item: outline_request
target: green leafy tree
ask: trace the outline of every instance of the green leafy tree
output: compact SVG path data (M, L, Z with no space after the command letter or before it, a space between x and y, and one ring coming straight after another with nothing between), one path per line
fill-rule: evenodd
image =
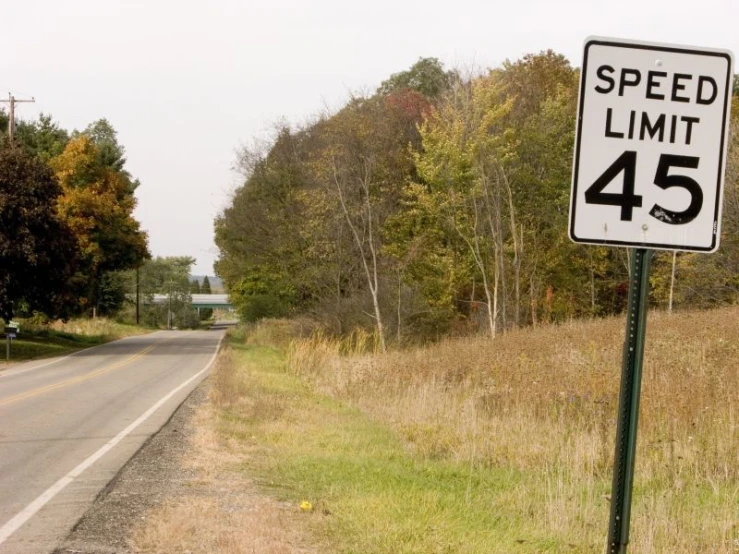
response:
M274 143L268 152L245 149L240 153L239 168L245 178L245 184L235 192L231 203L215 221L215 241L220 251L216 269L238 310L244 313L251 312L247 305L252 302L252 295L261 295L261 287L245 286L244 279L251 275L258 275L270 290L293 291L289 294L280 293L280 313L290 313L294 310L306 309L319 296L326 280L323 276L330 266L319 258L326 242L317 238L312 225L308 223L305 212L304 191L311 183L304 164L307 135L303 132L294 133L284 126L278 130Z
M430 108L428 101L420 94L404 91L397 94L353 99L346 107L326 121L317 131L323 142L312 158L311 174L316 184L315 194L325 215L316 220L330 223L333 234L333 251L345 255L339 261L343 273L349 277L355 289L349 292L349 299L369 298L368 307L357 305L361 312L371 316L380 349L385 351L387 338L392 335L391 310L397 314L402 312L402 269L384 249L386 227L393 215L403 209L402 199L404 186L416 173L411 150L421 147L417 124ZM399 327L402 322L402 313L394 323Z
M60 216L73 231L77 239L81 264L73 282L80 299L80 312L92 308L93 314L101 308L100 299L102 280L107 272L124 270L136 267L149 257L146 234L132 215L136 204L128 176L101 163L99 148L86 136L79 136L69 141L63 153L51 160L51 164L62 187L63 192L58 201Z
M190 290L191 294L200 294L201 292L201 286L199 280L196 278L191 281L191 283Z
M294 303L294 290L290 288L275 288L275 282L285 281L275 277L275 271L261 265L259 268L245 276L230 288L230 296L242 320L252 322L264 318L284 317L290 315L291 307Z
M102 274L101 276L97 294L97 313L101 315L110 316L115 316L123 307L126 301L127 285L128 281L123 271L110 271Z
M17 121L14 145L52 165L62 186L62 194L58 200L59 216L74 233L78 241L77 271L70 279L70 288L79 299L77 312L92 308L94 313L114 314L125 299L125 286L117 272L140 263L148 255L145 233L141 232L131 213L135 204L133 192L138 184L124 168L125 160L123 147L118 143L115 130L105 119L95 122L82 133L74 132L70 143L70 134L55 123L50 116L42 114L37 121ZM7 116L0 111L0 132L7 133Z
M196 259L187 256L157 257L145 261L139 269L139 286L143 308L140 315L144 324L156 327L166 327L171 313L172 326L183 328L198 326L197 312L192 308L191 295L190 270ZM135 271L128 271L126 279L128 283L128 289L132 291L135 281ZM167 302L158 304L154 302L154 295L165 295ZM131 319L133 314L129 313L127 317Z
M601 295L594 285L595 270L607 273L619 265L606 258L606 269L588 249L570 244L566 236L569 184L578 75L563 57L550 51L528 56L466 82L459 82L444 94L422 128L423 148L416 161L420 181L407 189L409 209L400 218L415 217L426 222L422 228L408 220L405 229L420 229L421 235L435 236L435 247L405 249L416 259L409 267L413 277L429 295L428 302L438 306L441 299L465 318L480 317L479 307L485 307L485 321L491 335L515 325L569 317L583 312L594 313ZM447 283L433 280L434 271L423 274L418 269L426 266L425 253L437 260L457 259L455 266L469 271L438 272ZM419 237L416 231L405 239L409 246ZM453 285L449 278L460 279Z
M75 133L76 136L83 135L89 138L95 145L97 149L98 164L109 169L118 175L126 184L130 193L133 193L140 185L139 180L133 178L125 168L126 159L124 146L119 143L117 136L117 132L107 119L101 119L92 123L81 133Z
M55 123L49 115L41 114L38 121L19 121L16 130L16 138L18 145L47 162L59 155L63 152L69 140L69 134Z
M212 294L211 285L210 286L210 281L207 275L205 275L203 280L201 288L201 292L204 294Z
M416 91L428 98L435 98L439 96L450 87L457 77L454 72L446 72L441 62L436 58L421 58L408 70L393 74L381 84L377 91L378 95L386 95L398 90L409 89Z
M77 135L83 135L87 137L94 143L97 148L97 155L99 164L103 166L118 172L124 171L126 160L124 147L118 143L117 133L110 123L105 119L101 119L92 123L83 131Z
M490 105L488 100L497 84L492 80L480 79L467 86L457 88L422 129L423 153L417 159L419 174L429 187L415 187L410 191L416 193L416 206L439 224L448 236L450 243L459 242L474 265L484 298L470 300L485 305L487 326L491 337L495 337L498 327L504 266L505 216L513 217L512 211L506 214L506 209L510 209L510 181L505 164L506 156L512 155L511 138L502 132L511 109L511 102Z
M50 168L39 159L18 148L3 146L0 150L0 315L7 323L21 308L28 312L39 311L50 317L65 316L70 304L70 294L68 283L75 264L75 238L70 229L57 216L57 202L62 191Z
M202 285L200 288L200 292L204 294L212 294L212 291L210 281L207 275L203 279ZM213 315L213 308L205 308L200 310L200 320L206 320L210 319Z
M427 58L385 80L373 96L351 98L343 108L298 128L279 127L271 144L241 151L238 162L245 179L215 224L216 244L221 252L215 268L241 315L247 319L280 315L309 314L337 333L372 324L381 338L439 337L444 333L486 329L493 335L516 326L617 313L625 308L629 260L626 250L572 244L566 235L579 74L564 57L550 50L525 56L467 80L444 69L437 59ZM658 255L653 271L654 299L656 303L703 307L739 300L739 154L737 124L732 122L721 251L713 256L680 255L673 259Z

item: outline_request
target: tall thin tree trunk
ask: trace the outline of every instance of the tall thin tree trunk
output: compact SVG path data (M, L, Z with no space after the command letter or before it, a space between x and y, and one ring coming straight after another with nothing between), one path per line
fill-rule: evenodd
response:
M495 339L497 332L496 317L498 306L498 267L495 263L494 288L492 294L491 292L479 245L479 237L475 233L475 246L474 255L479 268L482 274L483 286L486 298L486 302L489 330L491 339Z
M455 229L460 236L467 244L482 276L482 282L487 302L486 302L488 325L491 339L495 339L497 332L498 288L498 282L499 278L498 273L497 258L495 262L494 290L491 292L490 285L480 245L478 232L479 220L479 207L476 199L472 199L474 210L473 241L471 241L462 231L452 216L453 225Z
M493 291L493 307L492 311L493 323L493 331L492 336L494 339L497 332L496 317L499 312L499 284L501 280L501 273L496 264L495 269ZM505 318L503 318L503 331L505 334Z
M488 178L482 166L481 175L481 182L483 189L486 221L493 243L494 261L493 259L494 275L493 304L493 319L497 321L498 312L501 314L501 321L504 333L506 328L506 307L505 302L507 294L505 278L505 268L503 252L503 244L499 190L495 189L497 194L491 194ZM502 288L503 300L502 311L499 307L499 296L500 288ZM485 283L487 294L489 286ZM477 206L475 202L476 214L477 218Z
M496 184L494 191L490 190L490 182L483 163L481 167L481 182L485 200L487 220L494 246L494 265L495 269L494 292L495 315L500 314L501 324L503 333L507 331L508 293L504 249L505 245L503 229L502 212L502 201L500 181L500 176L496 174L495 178Z
M533 271L530 276L530 291L531 309L532 325L535 329L538 323L537 318L537 308L536 293L534 277Z
M402 273L399 269L398 274L398 285L397 308L397 337L398 345L401 341L401 305L402 283Z
M481 252L479 242L479 238L475 232L475 242L474 255L477 263L482 275L484 291L486 296L487 303L486 303L490 335L493 340L497 335L496 317L498 306L498 267L495 263L494 290L491 294L490 286Z
M505 267L504 245L502 219L502 214L499 203L497 207L496 220L497 234L496 257L498 261L499 269L501 293L501 301L502 305L500 311L502 328L502 332L505 333L508 327L507 317L508 309L508 291Z
M378 298L377 289L375 288L372 292L373 304L375 313L377 330L380 347L381 352L386 352L385 332L384 327L382 320L380 308Z
M521 327L521 266L523 259L524 248L523 235L523 225L521 225L520 236L517 243L514 247L516 251L514 262L515 296L515 323L517 327Z
M596 301L595 284L595 273L593 265L593 260L592 249L588 249L590 262L589 273L590 273L591 305L591 317L595 316Z
M514 319L516 326L520 326L520 276L523 251L523 225L521 225L519 237L516 220L516 211L514 203L512 189L507 175L501 167L497 167L497 172L500 180L502 180L505 186L507 197L511 235L513 242L513 253L514 257L513 261L514 277Z
M367 259L367 253L364 242L361 238L353 221L344 197L344 193L335 163L333 167L334 179L343 213L353 235L360 254L362 265L365 273L372 298L379 344L381 351L386 353L385 331L379 303L379 286L377 253L374 243L373 210L369 194L369 184L371 177L370 160L365 160L364 175L359 179L364 195L363 209L366 213L367 237L367 244L372 263L371 269Z

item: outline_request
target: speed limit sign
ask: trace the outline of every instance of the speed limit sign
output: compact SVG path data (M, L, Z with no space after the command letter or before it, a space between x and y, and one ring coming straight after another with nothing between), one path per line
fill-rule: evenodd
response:
M733 77L733 55L728 51L594 37L586 40L582 67L570 208L569 234L572 240L581 243L710 252L718 249Z

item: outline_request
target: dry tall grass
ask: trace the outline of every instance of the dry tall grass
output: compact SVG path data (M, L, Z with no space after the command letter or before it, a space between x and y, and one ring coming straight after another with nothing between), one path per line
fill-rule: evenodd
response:
M231 338L237 342L242 342L249 345L264 346L279 348L286 348L294 339L315 335L319 328L316 322L307 318L296 318L292 319L268 319L241 325L230 332Z
M121 324L109 319L102 317L93 319L73 319L66 322L59 320L54 321L48 324L48 328L61 332L69 333L86 336L100 336L112 340L148 332L144 329L131 325ZM42 328L45 326L40 326L36 328Z
M363 349L320 335L293 342L288 352L291 369L311 380L320 391L349 400L378 419L391 425L419 456L455 460L475 471L491 466L505 466L538 475L538 488L502 500L540 522L547 529L580 544L605 544L624 324L623 317L516 331L492 341L486 338L450 340L428 348L382 354L356 354ZM708 553L735 554L739 551L739 441L737 403L739 399L739 309L729 308L709 312L649 315L639 434L631 551L646 554Z
M184 488L165 502L148 513L144 521L134 530L131 545L135 551L144 554L316 554L309 546L304 529L300 525L301 515L296 507L284 504L260 493L252 481L239 468L250 454L250 445L228 433L219 430L231 410L250 410L249 376L235 367L231 349L227 347L220 352L213 370L208 402L199 408L192 423L196 431L190 439L191 447L183 466L187 476Z

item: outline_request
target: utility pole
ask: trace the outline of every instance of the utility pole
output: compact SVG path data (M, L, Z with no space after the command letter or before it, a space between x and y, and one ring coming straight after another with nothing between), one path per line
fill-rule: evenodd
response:
M138 266L136 269L136 312L135 310L136 325L140 325L140 269Z
M9 103L9 115L8 134L9 140L12 144L14 138L15 126L15 103L34 103L36 98L26 99L17 99L11 94L13 93L8 93L8 100L0 100L0 103Z
M669 296L668 313L672 313L673 307L673 296L675 283L676 267L676 262L677 250L673 251L671 272L671 276Z

